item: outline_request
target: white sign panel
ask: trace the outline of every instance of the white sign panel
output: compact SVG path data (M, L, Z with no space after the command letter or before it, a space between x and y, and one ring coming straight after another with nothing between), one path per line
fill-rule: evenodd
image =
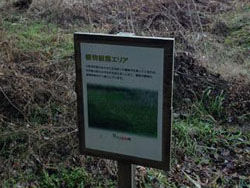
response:
M115 153L157 161L162 161L162 145L163 105L163 80L164 52L163 48L142 47L118 45L91 43L84 42L80 44L83 87L85 143L86 148L96 150Z

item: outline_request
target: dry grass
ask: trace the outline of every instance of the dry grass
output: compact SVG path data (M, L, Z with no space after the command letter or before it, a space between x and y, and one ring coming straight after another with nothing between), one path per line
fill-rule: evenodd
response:
M132 32L138 35L176 37L177 52L189 51L198 59L201 64L210 70L219 74L226 79L233 79L237 76L241 81L244 76L246 81L250 79L249 75L249 66L245 65L249 59L246 55L246 52L243 52L235 46L226 46L223 42L230 31L228 24L224 25L223 14L227 17L227 12L240 9L248 2L231 0L227 1L209 1L179 0L156 0L158 1L146 0L125 1L117 0L113 1L107 0L94 0L90 1L80 0L76 1L68 0L56 0L52 1L46 0L34 0L29 10L30 15L34 17L45 18L50 21L69 27L76 25L80 26L79 30L83 29L92 32L116 33L121 32Z
M176 36L177 40L176 67L175 76L176 85L175 92L181 98L188 99L194 97L194 92L198 100L204 89L211 86L214 95L220 94L221 90L226 90L225 106L228 111L227 118L231 121L236 115L245 120L249 117L249 88L245 87L245 83L235 80L236 83L224 80L217 74L210 72L205 68L213 56L207 53L207 61L202 61L205 66L200 66L198 49L206 39L205 35L210 32L214 21L210 18L222 11L231 10L233 2L215 1L195 1L161 0L153 1L147 0L123 1L119 0L91 1L58 1L34 0L27 14L16 15L7 13L4 17L0 18L0 137L0 181L14 179L18 182L26 182L26 186L33 185L28 181L39 187L37 177L40 177L42 172L46 172L52 176L60 171L60 164L65 168L71 168L83 166L96 178L107 178L115 180L117 170L114 162L86 157L80 157L78 150L78 145L76 115L76 98L74 90L75 77L74 72L73 49L70 43L72 36L65 29L55 29L46 22L41 22L41 18L63 27L78 24L77 28L91 31L113 33L124 31L134 32L141 35L166 36ZM203 181L202 185L221 186L217 181L224 176L229 179L233 176L232 170L223 163L209 163L209 170L204 160L214 161L214 157L209 157L213 143L221 151L230 149L222 144L240 143L231 152L237 161L232 161L229 155L225 157L219 153L220 157L238 165L245 164L241 157L246 158L247 136L235 136L238 131L225 132L211 124L207 124L212 118L204 122L188 120L186 122L176 123L174 144L176 160L171 173L164 180L162 173L154 171L152 176L145 174L139 176L141 183L145 180L151 182L153 177L156 182L165 181L165 187L172 181L181 186L183 184L193 186L190 182L185 179L181 170L189 171L193 178L199 174ZM201 165L196 169L197 165L191 156L183 154L184 147L188 150L196 152L202 157L197 157ZM245 176L245 171L241 173L241 165L236 172ZM202 132L204 136L201 142L193 141L201 137ZM220 177L211 170L213 167L220 173ZM205 147L210 151L200 149L201 145ZM240 180L232 180L235 186ZM212 115L203 113L203 118ZM35 177L27 178L33 173ZM208 145L202 141L207 139ZM236 155L240 147L241 153ZM216 125L220 120L214 120ZM209 125L209 129L202 129ZM230 185L232 181L224 183ZM203 171L210 172L204 175ZM216 35L210 35L210 39ZM230 135L228 140L226 134ZM193 145L197 145L195 149Z
M78 145L76 119L76 106L75 102L76 98L73 87L74 79L74 70L72 65L68 66L73 63L70 58L61 59L60 62L55 61L51 62L48 54L35 50L27 52L17 48L17 41L0 28L0 100L1 104L0 111L0 130L1 134L0 143L1 152L0 161L0 168L1 180L17 176L20 171L24 176L28 176L31 170L35 172L43 169L52 170L58 167L53 165L63 160L67 164L82 163L78 161L72 161L76 155L79 160L79 154L77 148Z
M209 20L210 16L226 10L231 9L232 1L225 2L217 1L199 1L199 2L184 0L186 1L174 0L159 0L155 1L147 0L125 1L117 0L113 1L105 0L96 0L88 1L80 0L76 1L62 0L56 0L52 1L44 0L34 0L30 9L30 12L42 17L52 17L59 22L63 19L66 24L77 20L83 23L93 24L93 26L106 28L113 32L124 31L130 32L151 34L152 35L167 34L182 32L182 37L186 37L184 35L187 30L193 32L206 30L208 25L212 21ZM59 14L63 18L59 19Z

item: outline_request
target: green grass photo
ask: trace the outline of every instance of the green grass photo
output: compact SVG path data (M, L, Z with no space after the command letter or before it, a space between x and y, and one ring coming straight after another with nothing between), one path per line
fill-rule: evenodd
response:
M89 127L128 133L143 136L153 137L157 137L157 125L158 93L157 91L136 89L124 88L87 84L88 115Z

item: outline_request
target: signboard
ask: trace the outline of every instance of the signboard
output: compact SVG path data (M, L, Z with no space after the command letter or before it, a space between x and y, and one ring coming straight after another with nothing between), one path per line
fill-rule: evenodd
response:
M169 169L172 113L172 93L173 71L173 51L174 39L143 37L130 37L110 35L79 33L75 33L76 82L76 89L78 101L79 134L80 142L80 149L82 153L131 163L163 169Z

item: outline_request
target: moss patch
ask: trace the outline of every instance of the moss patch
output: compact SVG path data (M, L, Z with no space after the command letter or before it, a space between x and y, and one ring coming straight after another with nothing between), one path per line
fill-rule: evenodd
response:
M229 24L230 29L230 33L229 34L225 41L225 43L231 46L237 46L243 49L244 50L250 50L250 4L249 6L240 11L237 15L233 17Z
M61 30L54 24L49 23L42 21L35 21L19 20L22 18L18 18L8 19L3 20L2 24L1 24L4 29L8 31L8 35L9 39L14 38L16 42L16 47L24 52L37 51L41 52L47 56L53 58L51 59L58 58L62 58L71 55L73 52L73 36L72 32L68 34L67 32Z

